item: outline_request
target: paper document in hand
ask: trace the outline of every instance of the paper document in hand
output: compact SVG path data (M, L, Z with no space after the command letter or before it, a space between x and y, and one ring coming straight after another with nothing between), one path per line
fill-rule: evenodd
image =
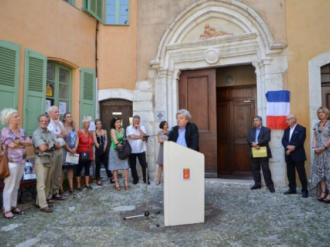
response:
M66 158L66 163L77 164L78 164L79 160L79 154L72 154L68 152L67 151Z
M255 149L257 148L252 147L252 157L255 158L260 158L267 157L267 148L265 147L260 147L260 149Z

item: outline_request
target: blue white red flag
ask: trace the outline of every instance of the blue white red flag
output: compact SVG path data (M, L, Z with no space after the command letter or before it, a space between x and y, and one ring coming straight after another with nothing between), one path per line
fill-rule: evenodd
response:
M286 90L281 90L279 91L269 91L266 93L267 103L267 109L266 113L267 121L267 127L271 129L284 129L288 127L288 125L286 122L286 118L290 113L290 91Z

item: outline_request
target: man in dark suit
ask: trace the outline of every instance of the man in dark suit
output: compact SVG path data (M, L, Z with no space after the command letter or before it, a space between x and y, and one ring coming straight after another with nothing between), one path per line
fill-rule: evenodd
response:
M177 126L173 127L169 134L169 139L167 140L175 142L180 145L187 147L196 151L199 151L199 135L197 126L193 123L190 123L191 116L189 112L184 109L182 109L177 112L176 118L177 120Z
M265 182L270 192L274 193L275 191L273 182L271 176L271 172L269 168L269 158L272 158L271 152L268 144L271 139L270 133L271 135L271 130L263 126L262 125L262 118L259 116L254 116L254 125L255 127L250 130L248 136L247 141L250 147L251 147L250 152L252 167L253 178L255 183L251 188L251 190L260 189L261 187L261 175L260 170L262 167L262 170ZM252 153L252 148L260 149L260 147L266 147L267 151L267 157L253 158Z
M297 119L295 115L291 114L285 118L289 126L285 131L282 140L282 144L285 149L285 160L287 164L287 174L289 182L289 190L283 193L287 195L290 194L296 194L296 186L295 169L296 167L299 177L300 181L302 185L302 197L307 199L308 195L307 182L307 178L305 170L304 163L306 160L306 154L304 148L304 142L306 138L306 128L298 124L297 123Z

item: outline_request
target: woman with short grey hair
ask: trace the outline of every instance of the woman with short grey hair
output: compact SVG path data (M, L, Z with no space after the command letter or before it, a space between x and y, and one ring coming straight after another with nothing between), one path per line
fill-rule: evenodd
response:
M168 140L171 141L175 142L180 145L186 147L187 147L196 151L199 151L199 136L198 129L196 125L196 124L190 122L191 118L191 115L188 110L184 109L182 109L177 112L176 116L177 122L177 126L173 127L170 133L169 132L169 136Z
M24 130L19 128L20 122L20 118L16 109L6 108L1 111L1 119L2 123L8 125L1 130L1 136L2 152L7 148L7 152L9 163L8 163L10 174L4 181L5 185L3 192L3 214L5 218L10 219L14 218L14 214L21 215L25 213L18 208L17 207L17 197L21 179L24 171L26 159L25 161L26 152L25 147L32 145L32 140L26 136Z

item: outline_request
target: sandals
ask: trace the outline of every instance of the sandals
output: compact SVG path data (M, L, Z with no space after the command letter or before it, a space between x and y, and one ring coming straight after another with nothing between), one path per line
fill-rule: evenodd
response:
M15 219L16 218L14 214L13 215L12 211L3 211L3 214L4 218L9 219Z
M97 183L98 186L103 186L103 184L101 180L98 180Z
M110 178L110 184L114 184L115 182L114 178L112 178L114 177Z
M318 196L318 201L322 201L327 197L327 193L322 191L319 197ZM323 196L322 197L322 195L323 195Z
M124 189L127 190L131 189L130 188L129 184L127 183L128 184L125 183Z
M74 189L69 189L69 193L75 195L76 193Z
M59 195L64 195L64 190L62 189L59 190Z
M57 200L63 201L66 199L64 198L60 195L58 194L54 195L53 195L52 199Z
M14 214L20 215L24 215L25 213L25 212L16 207L15 207L11 209L11 212Z
M116 191L120 191L121 189L121 187L119 186L115 186Z
M323 202L328 203L330 203L330 198L328 194L327 197L326 196L323 200Z

